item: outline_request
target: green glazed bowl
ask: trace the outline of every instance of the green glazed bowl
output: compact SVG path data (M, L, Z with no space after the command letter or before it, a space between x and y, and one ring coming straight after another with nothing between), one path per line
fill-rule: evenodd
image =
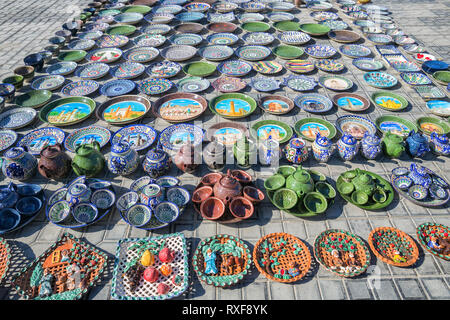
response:
M377 188L374 192L374 193L372 197L373 201L379 203L383 203L387 200L387 196L385 191L383 189Z
M264 181L264 187L269 191L275 191L281 188L285 185L285 178L283 175L279 174L275 174Z
M432 77L439 83L444 85L448 85L450 82L450 71L437 71L432 74Z
M67 50L69 51L64 51L59 54L57 59L60 61L71 62L78 62L84 59L87 53L86 51L82 50Z
M16 89L20 89L23 85L24 79L24 77L20 75L14 75L3 79L2 82L5 83L13 84Z
M344 182L338 185L337 184L338 191L342 194L347 195L351 194L354 190L354 185L350 182Z
M42 106L48 102L51 98L52 96L52 92L48 90L32 90L15 98L15 104L16 104L22 107L38 108Z
M34 77L35 71L34 67L32 66L22 66L15 69L14 70L15 75L23 76L25 81L29 81Z
M282 45L275 47L272 51L275 55L282 59L289 60L298 58L304 54L304 50L299 47L294 46L290 45Z
M328 206L327 200L324 195L318 192L310 192L305 195L303 199L303 203L306 209L310 212L318 214L323 213L325 212Z
M247 22L242 24L241 27L242 29L247 31L250 32L265 32L269 30L270 29L270 25L264 22L254 21L252 22Z
M329 184L325 182L319 182L315 184L315 188L317 192L321 193L323 195L328 199L332 199L336 197L336 190Z
M308 23L306 24L301 24L299 28L300 28L300 30L311 35L316 35L318 36L327 34L331 30L328 26L320 24Z
M290 21L280 21L275 23L274 22L273 26L275 29L281 32L290 31L298 31L300 27L300 25L298 22Z
M285 210L291 209L292 208L297 204L298 198L296 192L292 190L285 188L283 188L276 191L273 197L273 201L274 205L280 209Z
M121 35L128 36L132 34L137 30L136 26L130 25L116 25L108 28L107 29L105 32L106 34L113 35Z
M354 202L360 205L363 205L367 203L369 199L369 197L365 192L361 191L354 191L351 197Z
M216 65L207 62L197 61L199 62L194 62L187 64L183 67L183 71L188 75L200 77L204 77L208 76L212 74L216 71Z
M325 182L326 180L326 176L323 174L317 171L310 169L308 171L311 177L315 183L318 182Z
M287 165L282 165L284 166L280 166L277 171L277 174L280 174L286 178L296 172L296 167Z

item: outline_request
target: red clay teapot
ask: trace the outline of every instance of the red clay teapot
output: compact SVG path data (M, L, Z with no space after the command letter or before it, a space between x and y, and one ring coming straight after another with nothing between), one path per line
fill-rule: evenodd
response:
M215 184L213 189L214 193L214 196L220 199L226 203L230 202L233 198L233 197L241 195L242 190L242 186L236 178L231 175L231 170L228 170L226 175L225 175Z
M195 163L195 150L194 146L190 143L187 143L181 147L177 153L173 158L173 162L178 168L184 172L191 173L195 171L198 166L199 165Z
M49 145L42 149L40 153L40 158L38 164L38 170L41 175L49 179L61 179L65 178L70 174L71 170L71 159L63 150L61 144L58 143L54 145Z

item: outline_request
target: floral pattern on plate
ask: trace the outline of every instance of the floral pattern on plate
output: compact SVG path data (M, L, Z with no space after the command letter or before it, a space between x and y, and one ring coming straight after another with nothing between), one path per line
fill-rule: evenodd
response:
M84 66L77 72L77 76L83 79L96 79L100 78L104 76L109 72L110 68L107 64L103 63L92 63Z
M141 75L145 70L145 66L142 64L135 62L133 62L127 61L111 69L111 75L119 79L130 79L135 78Z
M350 57L355 58L366 57L370 55L371 55L371 50L367 47L362 45L354 44L346 44L339 47L339 51L343 54Z
M138 84L138 88L139 92L149 95L154 95L163 93L169 90L173 86L173 82L167 79L155 78L153 79L148 79L144 80L139 83Z
M169 78L174 76L180 72L182 68L180 64L175 62L165 61L160 62L153 63L146 69L147 75L148 73L151 77L164 78Z
M337 51L331 46L325 45L313 44L315 45L310 45L305 47L305 52L309 55L315 58L329 58L336 54Z
M396 85L398 81L397 80L393 75L383 72L373 71L375 72L369 72L365 73L363 77L366 82L370 85L377 88L388 88L392 87Z
M98 89L100 85L96 81L90 80L79 80L81 81L72 82L63 87L61 91L64 94L70 96L86 96L93 93Z
M313 78L301 75L290 75L290 76L284 79L284 84L290 88L296 91L306 91L313 90L317 85L317 83Z

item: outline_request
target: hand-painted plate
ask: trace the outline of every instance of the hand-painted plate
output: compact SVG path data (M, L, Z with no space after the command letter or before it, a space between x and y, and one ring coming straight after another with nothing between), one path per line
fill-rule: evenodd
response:
M244 14L240 14L238 17L239 22L242 24L249 22L256 21L262 21L265 19L264 15L263 15L259 13L242 13Z
M438 134L439 135L447 135L450 131L450 126L447 121L442 120L432 117L421 117L416 120L416 122L417 126L421 132L428 136L430 135L434 132Z
M272 114L278 115L285 114L291 111L294 106L294 102L286 96L278 95L269 95L262 97L259 101L258 106L267 113Z
M210 141L216 141L226 146L233 146L236 142L245 137L248 137L248 128L240 123L232 122L221 122L211 126L207 131L207 139Z
M144 16L144 20L150 24L168 24L178 16L178 13L176 17L174 14L167 12L160 13L162 12L158 13L150 13ZM182 15L183 13L179 14Z
M344 30L348 28L348 24L345 22L341 20L325 20L318 23L328 27L329 29L334 31L339 30Z
M69 62L59 62L55 64L51 65L47 67L46 72L51 75L62 75L62 76L70 74L76 69L78 65L77 63L72 61L67 61Z
M207 16L207 20L211 23L218 23L231 22L235 20L235 16L233 12L229 12L229 13L222 14L218 13L209 13Z
M249 83L251 87L258 91L263 92L269 92L280 89L281 82L279 79L272 77L252 77L250 83Z
M339 17L336 13L328 11L315 11L310 14L310 15L314 20L318 21L335 20L339 19Z
M267 18L272 22L289 21L291 21L295 19L295 16L290 13L284 12L272 12L267 14Z
M404 73L400 73L400 76L407 84L412 85L425 85L432 84L432 82L424 73L418 72L402 72Z
M15 98L14 103L21 107L39 108L45 104L50 100L52 96L52 92L48 90L32 90L20 95Z
M137 121L145 116L147 112L151 110L151 103L148 99L141 96L133 95L125 95L113 98L105 102L97 108L96 113L97 118L111 124L128 124Z
M198 50L198 54L203 58L210 61L221 61L230 58L234 53L234 51L231 47L223 45L209 45L203 47Z
M94 63L88 64L84 66L76 72L77 76L83 79L97 79L105 76L109 72L110 68L107 64L99 62L98 63Z
M111 63L116 61L120 59L122 55L122 50L121 50L117 48L101 48L103 49L98 49L88 54L86 57L87 60L93 62Z
M317 85L317 83L313 78L301 75L290 75L289 77L285 78L284 79L284 84L290 88L296 91L306 91L313 90Z
M165 48L160 51L161 56L167 60L176 62L185 61L190 59L195 56L196 52L197 54L197 50L195 47L186 45L172 45L170 46Z
M358 68L359 69L365 71L377 71L383 68L383 64L381 61L373 59L374 58L356 58L358 59L353 59L352 64Z
M264 141L270 138L277 142L281 144L286 142L293 136L293 131L291 127L285 123L280 121L272 120L263 120L255 123L252 127L251 133L253 133L257 136L255 138L259 141Z
M18 129L26 126L32 123L36 118L38 113L35 109L31 108L15 108L2 112L0 115L0 129Z
M104 31L109 27L109 23L103 22L94 22L96 23L90 22L92 23L85 24L84 27L86 31L94 31L98 30L100 31Z
M165 43L167 38L165 36L158 34L143 34L133 39L133 41L137 47L159 47Z
M388 44L392 42L393 40L391 36L383 34L369 34L367 37L367 39L373 43L378 44Z
M184 8L186 10L190 12L204 12L208 11L211 7L209 4L201 2L192 2L190 3L185 5Z
M74 50L89 50L93 48L95 46L96 42L93 40L73 40L75 41L71 41L67 46L69 49Z
M57 89L61 87L65 81L64 77L60 75L51 75L47 76L43 76L38 78L35 78L31 84L31 88L35 90L48 90L52 91Z
M412 55L413 59L414 59L420 63L422 63L426 61L433 61L438 59L433 55L426 53L415 53Z
M388 88L393 87L397 84L397 80L393 75L383 72L373 71L375 72L369 72L365 73L363 77L366 82L367 83L372 86L378 88Z
M331 46L325 45L316 44L312 45L309 45L305 47L305 52L312 57L317 58L330 58L334 55L335 55L337 51Z
M136 26L123 24L115 24L117 25L110 26L105 32L105 34L114 35L119 35L130 36L135 33L136 29L137 30Z
M201 92L209 88L210 84L209 80L199 77L189 77L181 79L177 84L178 89L182 92L195 93Z
M176 34L169 38L169 40L172 44L179 45L185 45L196 46L200 44L203 40L203 37L197 34L185 33L181 34Z
M151 79L146 79L139 82L137 86L139 92L148 95L155 95L163 93L171 89L174 84L173 83L173 82L167 79L159 78L155 78Z
M114 16L114 21L119 24L129 24L131 25L139 23L143 18L144 17L143 14L135 12L124 12L120 14Z
M195 119L202 115L208 106L206 99L194 93L178 93L169 94L162 97L155 102L152 108L153 114L167 121L172 123L187 122Z
M99 83L93 80L79 80L81 81L72 82L63 87L61 91L64 95L73 96L86 96L93 93L97 91L99 87Z
M154 60L159 55L159 51L157 48L151 47L136 47L138 48L133 48L127 51L123 54L124 59L125 59L131 62L144 63Z
M354 58L366 57L372 54L371 50L367 47L362 45L354 44L346 44L348 45L343 45L339 47L339 50L342 54L352 58Z
M212 84L212 85L216 90L224 93L237 92L243 89L247 86L247 83L243 80L239 78L233 77L224 76L217 78Z
M290 31L279 34L277 37L280 42L291 45L301 45L306 43L310 41L311 37L307 34L303 32L297 31Z
M176 14L182 11L183 9L183 7L179 5L167 5L166 4L162 5L153 7L152 12L153 13L167 13Z
M296 97L294 100L295 105L301 109L311 113L323 113L327 112L332 109L333 105L332 101L323 95L314 93L304 94Z
M164 150L169 153L174 153L178 151L181 147L189 141L193 144L194 147L202 143L204 134L203 129L197 126L191 124L184 123L180 124L175 124L165 128L160 134L159 140Z
M326 137L331 140L336 135L337 131L333 124L332 124L326 120L320 118L308 117L309 118L304 118L295 123L294 128L295 132L301 137L305 139L310 141L314 141L318 133Z
M128 61L118 65L111 69L111 75L119 79L130 79L135 78L139 76L144 73L146 68L143 64L135 62Z
M228 60L230 61L225 61L219 64L218 69L221 73L230 76L234 76L239 77L247 75L252 69L252 65L247 62L239 60Z
M285 63L284 67L288 70L295 73L308 73L314 70L315 68L315 64L309 61L305 60L290 60Z
M101 31L88 31L86 32L80 33L77 35L79 39L86 40L95 40L99 38L103 35L103 32Z
M161 62L157 62L150 64L148 68L147 66L146 72L150 77L157 78L168 78L173 77L178 74L181 70L182 68L180 64L175 62L167 61L163 61Z
M400 95L393 93L385 91L380 91L373 94L372 94L371 98L375 105L389 111L400 111L404 109L408 106L408 102L406 98Z
M133 81L129 80L111 80L113 81L106 82L100 89L100 93L108 97L113 97L121 95L125 95L131 92L135 89L136 85Z
M329 38L334 41L341 43L352 43L358 41L361 37L359 34L353 31L345 30L338 30L334 31L330 31L328 34Z
M257 104L255 100L251 97L240 93L228 93L217 96L209 102L209 107L212 112L221 116L227 118L233 119L246 117L255 111Z
M22 147L25 146L29 149L27 151L34 155L39 155L42 149L49 145L54 145L57 143L62 144L65 137L65 133L61 129L54 127L45 127L43 128L35 129L27 134L21 139L19 141L17 145Z
M450 228L447 226L442 224L438 224L431 222L427 222L418 226L416 230L418 239L421 244L427 251L436 256L444 260L449 261L450 259L450 255L448 252L444 252L442 248L437 247L436 245L442 245L439 242L438 236L443 239L447 239L450 232ZM431 237L438 238L433 240L432 241Z
M183 22L194 22L202 20L205 16L206 15L200 12L183 12L176 15L175 16L176 19Z
M335 75L327 75L323 76L319 76L319 83L321 86L331 90L338 91L346 91L352 88L353 86L353 82L349 79L343 76Z
M326 72L338 72L342 71L345 67L344 64L341 63L336 60L330 59L322 59L315 61L315 66L319 69Z
M236 43L239 39L239 37L232 33L216 33L209 35L206 39L210 44L217 45L232 45Z
M295 5L292 3L286 2L277 1L273 2L270 2L266 5L273 11L282 11L282 12L286 11L290 11L295 8Z
M434 114L441 116L446 117L450 116L450 102L443 100L431 100L426 103L427 108Z
M399 72L415 72L420 71L420 68L413 62L408 60L402 55L385 55L383 56L394 69Z
M0 130L0 151L2 151L10 148L16 141L18 136L17 135L13 130Z
M86 97L69 97L55 100L49 103L42 108L39 114L40 120L55 126L67 126L81 122L88 118L94 111L96 107L95 101Z
M368 99L359 95L350 93L342 93L334 96L333 99L334 104L338 106L340 108L347 111L354 112L360 112L365 110L369 108L370 107L370 103Z
M111 143L113 145L124 141L129 143L131 148L135 149L137 151L143 150L147 148L152 145L155 140L157 136L157 132L151 127L143 124L134 124L120 129L112 136Z
M100 148L106 145L110 140L111 136L111 132L107 129L103 127L91 125L83 128L76 129L69 134L66 138L64 142L64 147L70 152L75 153L75 151L78 146L96 141L100 144Z
M342 134L346 133L351 135L358 140L363 138L365 131L372 135L375 135L377 131L376 125L371 121L366 118L360 116L352 115L346 115L339 117L336 121L336 127L338 131Z
M252 61L256 61L263 60L268 57L271 53L271 51L269 48L262 46L246 45L248 46L243 46L238 48L235 52L238 57L245 60Z
M275 39L275 37L269 33L263 32L249 32L251 33L247 33L241 38L249 45L263 45L263 46L271 44Z
M268 74L270 75L275 74L283 70L283 66L277 62L275 61L259 61L254 64L253 67L254 70L262 74Z
M441 99L446 97L445 93L437 87L434 85L419 85L413 87L416 92L420 95L423 100L427 101L433 99ZM448 91L450 91L447 87Z
M416 133L418 130L417 126L413 123L401 117L393 116L389 115L385 115L377 118L375 122L379 130L384 133L389 132L403 137L407 137L410 131L414 130Z
M129 41L129 37L122 35L104 35L95 41L98 48L117 48L125 46Z
M151 25L144 27L140 30L143 34L165 35L166 34L172 29L172 27L166 24L151 24Z

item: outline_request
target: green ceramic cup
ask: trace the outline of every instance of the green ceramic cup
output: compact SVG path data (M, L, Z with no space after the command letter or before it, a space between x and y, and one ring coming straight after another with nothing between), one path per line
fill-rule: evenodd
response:
M386 192L382 189L381 188L377 188L372 196L373 201L377 203L383 203L387 200L387 196Z
M14 75L3 79L2 82L5 83L13 84L16 89L20 89L23 85L24 79L24 77L20 75Z
M303 203L305 207L309 212L318 214L323 213L325 212L328 206L327 200L325 196L322 194L318 192L310 192L304 196Z
M295 173L296 169L294 166L285 165L278 167L277 173L280 174L286 178L294 173Z
M296 192L292 190L286 188L282 188L278 190L274 194L273 198L274 204L280 209L287 210L292 208L297 204L298 198Z
M269 191L275 191L281 188L285 185L285 179L283 175L279 174L275 174L264 181L264 187Z
M344 181L349 182L354 178L356 177L356 173L353 171L348 171L344 173L342 177L343 177Z
M328 199L332 199L336 197L336 190L329 184L325 182L317 182L315 186L316 191L322 194Z
M338 190L341 194L347 195L351 194L354 190L354 185L350 182L343 182L337 186Z
M367 203L369 199L369 197L366 192L360 191L354 191L351 197L354 202L360 205L363 205Z

